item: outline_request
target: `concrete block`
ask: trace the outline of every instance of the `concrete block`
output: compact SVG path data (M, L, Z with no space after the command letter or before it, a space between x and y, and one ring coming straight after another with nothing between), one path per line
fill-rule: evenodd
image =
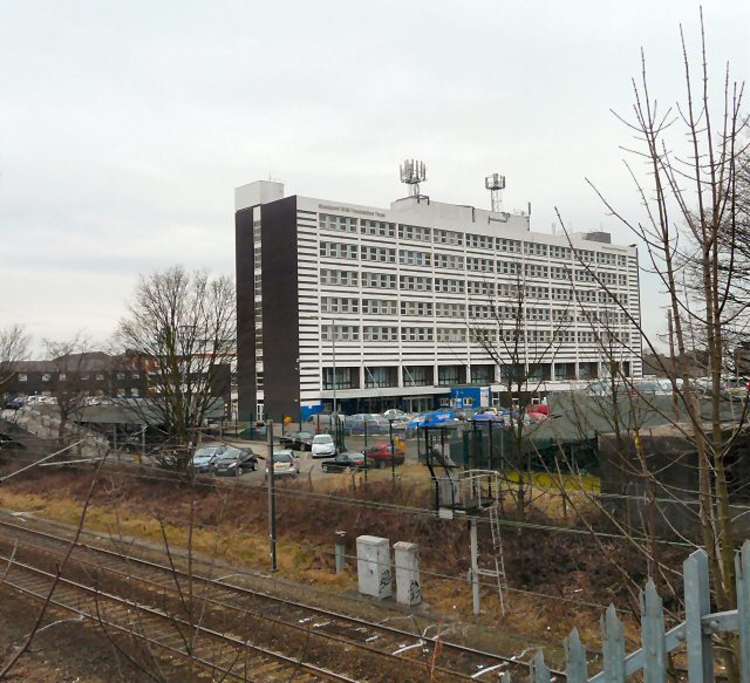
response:
M420 580L418 545L414 543L404 542L398 542L394 544L395 558L396 590L396 598L398 603L411 606L422 603L422 592Z
M390 548L389 540L384 538L366 535L357 537L357 564L359 592L364 595L368 595L381 599L389 598L392 594L392 582Z

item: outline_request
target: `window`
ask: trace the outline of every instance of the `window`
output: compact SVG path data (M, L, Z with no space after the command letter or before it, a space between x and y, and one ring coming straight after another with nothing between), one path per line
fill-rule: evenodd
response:
M561 280L570 280L570 272L568 268L564 266L550 266L550 275L552 279Z
M359 340L359 326L335 325L333 326L327 325L322 327L321 332L321 337L322 341L333 341L332 331L336 342L350 342Z
M65 373L59 373L58 376L58 381L63 382L67 380L67 374Z
M431 254L428 252L405 250L399 250L399 263L402 265L406 265L422 267L429 267L431 264Z
M137 388L132 388L131 387L130 392L131 397L138 397L139 395L139 389Z
M26 373L19 373L17 377L19 382L25 383L28 381L28 377Z
M467 271L484 272L494 272L495 268L495 264L494 260L490 259L471 257L466 257L466 267Z
M478 280L472 280L467 283L468 291L470 295L477 295L486 297L494 296L495 292L495 286L493 282Z
M511 253L521 253L521 242L517 240L508 239L502 238L497 238L497 250L502 252Z
M44 373L41 377L42 382L46 382L44 383L50 382L51 378L51 375L48 373Z
M433 342L433 329L426 327L401 327L401 341L422 342Z
M382 387L394 387L398 385L398 372L396 367L365 367L365 384L367 388Z
M362 219L360 223L361 227L361 233L374 236L389 238L395 237L395 224L380 221L368 220Z
M320 229L333 230L349 232L357 232L357 219L353 217L339 216L327 214L319 214L319 225Z
M342 286L357 287L359 274L355 271L347 271L327 269L320 269L320 281L322 285L335 286Z
M526 287L526 294L527 298L536 299L549 299L549 288L540 286L530 285Z
M125 397L125 389L121 387L119 388L117 388L116 393L117 397L121 397L119 398Z
M459 246L463 244L462 234L458 232L447 230L434 229L434 241L435 243Z
M431 241L431 229L429 228L417 226L399 224L398 229L398 233L399 239L422 241Z
M467 248L482 250L494 250L494 238L489 236L466 233L466 244Z
M464 266L464 257L462 256L451 254L435 254L434 261L436 268L447 269L463 270Z
M349 259L356 260L358 251L356 244L349 243L320 241L320 257Z
M489 305L481 305L473 304L469 306L469 317L472 319L495 319L495 310L493 306Z
M363 326L363 340L371 342L398 342L398 328L394 327L380 326Z
M359 300L355 298L327 297L321 297L321 312L329 314L343 313L348 314L354 314L358 313L359 307Z
M443 303L439 302L435 304L435 315L438 317L464 318L465 312L464 304L454 303Z
M547 245L534 242L524 242L525 252L527 255L542 256L547 256L548 251Z
M438 385L456 385L465 383L466 377L465 366L457 366L442 366L438 367Z
M548 277L548 266L534 263L524 263L524 272L527 277L546 278Z
M400 287L402 290L413 291L432 291L432 278L419 276L410 276L402 275L400 278Z
M571 251L569 247L565 247L553 245L549 247L550 256L555 259L570 259L571 255Z
M403 371L403 382L404 386L430 386L433 382L433 370L432 366L404 366Z
M132 373L131 378L131 379L135 380L139 380L140 378L140 377L139 373Z
M382 315L395 316L397 313L397 300L363 299L362 302L362 313L366 315Z
M432 317L433 313L433 306L432 302L402 301L401 304L401 316L408 316Z
M362 288L396 289L397 285L397 278L395 274L374 273L368 272L362 272Z
M396 263L396 250L391 248L368 246L362 245L360 248L361 259L367 261L372 261L384 263Z
M515 261L498 261L497 265L499 273L507 275L518 275L520 272L520 264Z
M465 283L463 280L439 278L435 278L435 291L441 293L463 294L465 290Z
M360 388L359 367L337 367L335 371L335 384L334 381L334 369L331 367L324 367L322 372L323 390Z
M502 283L498 285L498 296L505 298L510 298L514 300L520 300L520 293L522 290L520 285L516 283Z
M469 339L470 343L486 347L496 346L497 342L497 332L495 329L479 328L472 328L469 332Z
M465 343L466 339L466 329L462 327L460 328L439 328L437 330L437 341L444 343Z

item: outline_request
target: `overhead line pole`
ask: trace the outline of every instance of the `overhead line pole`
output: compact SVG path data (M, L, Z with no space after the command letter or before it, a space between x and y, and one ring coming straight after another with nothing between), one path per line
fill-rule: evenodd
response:
M269 525L269 531L271 562L271 572L277 572L277 550L276 546L277 542L276 513L275 486L275 472L273 454L273 420L268 420L267 425L268 459L267 471L268 473L268 503Z

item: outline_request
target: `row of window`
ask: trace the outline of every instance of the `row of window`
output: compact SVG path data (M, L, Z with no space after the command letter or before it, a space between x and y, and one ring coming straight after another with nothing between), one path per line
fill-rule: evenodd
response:
M56 373L43 373L41 376L41 382L48 383L52 381ZM28 383L28 373L17 373L17 381L23 383ZM67 373L61 372L56 374L56 380L59 382L66 382L68 379ZM78 381L87 382L91 379L90 374L82 374L77 377ZM104 373L96 373L93 378L98 382L106 380ZM116 375L117 380L127 380L127 373L118 372ZM130 373L131 379L136 380L140 379L139 373Z
M361 329L356 325L332 325L323 327L321 334L322 341L357 342L361 340L367 342L396 342L400 340L404 342L436 342L446 344L456 344L469 342L476 344L522 341L534 343L551 343L553 339L559 343L613 343L620 342L626 344L630 342L630 332L598 334L591 330L580 330L560 329L556 330L528 328L524 329L514 328L491 329L456 327L415 327L377 326L364 325Z
M356 287L370 288L455 294L463 294L467 292L471 295L492 297L496 296L509 298L518 300L520 284L514 283L501 283L496 286L494 282L480 280L467 282L463 280L448 278L434 278L427 276L419 276L364 272L360 274L355 271L322 268L320 272L320 281L323 286ZM551 299L555 301L577 301L589 303L606 303L614 299L627 306L629 299L628 293L617 294L595 289L579 289L526 285L524 290L526 299Z
M574 253L569 247L495 237L427 227L402 224L321 213L319 217L319 225L320 229L362 234L392 239L396 237L403 239L455 246L465 245L469 248L480 250L495 250L507 253L524 253L529 255L559 259L571 259ZM623 266L627 266L627 256L584 249L575 249L575 257L586 263L594 263Z
M584 269L571 269L566 266L550 266L534 263L521 263L514 261L495 261L494 259L446 254L434 254L434 266L439 269L465 270L470 272L497 273L505 275L519 275L523 272L526 277L545 279L549 277L553 279L570 281L572 276L577 282L595 282L594 272ZM362 245L358 248L355 244L322 241L320 245L320 256L322 257L395 264L397 256L399 265L418 267L431 267L433 262L432 254L428 252ZM626 286L628 279L626 274L603 272L598 274L604 284Z
M321 314L356 314L373 315L396 316L399 310L398 301L385 299L322 296L320 304ZM526 305L521 311L525 310L525 319L530 321L581 322L598 322L615 325L628 322L628 318L624 313L617 311L574 311L570 309L563 309L535 307ZM465 318L467 308L461 303L456 303L413 301L401 301L400 314L404 316L425 317L442 317ZM468 315L469 319L510 320L518 319L519 305L468 304Z

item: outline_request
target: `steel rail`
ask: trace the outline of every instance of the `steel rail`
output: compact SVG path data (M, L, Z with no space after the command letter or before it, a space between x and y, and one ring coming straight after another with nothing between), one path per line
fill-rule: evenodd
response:
M430 637L395 627L370 621L324 608L291 600L198 574L189 575L185 572L167 565L78 541L77 546L96 553L185 578L199 581L204 584L229 592L237 593L287 606L337 620L402 638L416 639L426 646L433 648L438 644L444 650L450 650L460 655L489 660L495 664L506 664L531 669L531 663L521 661L511 656L502 655L439 639L438 636ZM31 529L6 521L0 520L0 526L62 543L70 543L70 539L36 529ZM552 674L564 679L566 674L561 671L551 670ZM459 672L451 670L443 670L453 675L464 675ZM483 667L487 673L496 666ZM481 677L482 671L474 672L474 681L478 673ZM359 646L355 641L347 640L346 642Z
M97 600L101 599L171 623L178 623L212 639L221 641L240 649L248 649L289 666L296 670L302 670L326 679L346 683L358 683L355 679L254 644L231 635L225 634L198 624L192 624L181 618L167 614L158 609L118 596L18 561L12 557L0 554L0 561L5 561L12 570L20 569L30 574L44 577L56 581L58 585L68 586L93 597ZM213 662L165 644L155 639L116 623L104 620L100 614L94 614L55 599L53 595L49 600L49 604L136 637L187 659L191 659L206 667L245 681L246 675L236 673ZM10 570L0 583L41 601L47 601L47 595L39 593L9 579Z

